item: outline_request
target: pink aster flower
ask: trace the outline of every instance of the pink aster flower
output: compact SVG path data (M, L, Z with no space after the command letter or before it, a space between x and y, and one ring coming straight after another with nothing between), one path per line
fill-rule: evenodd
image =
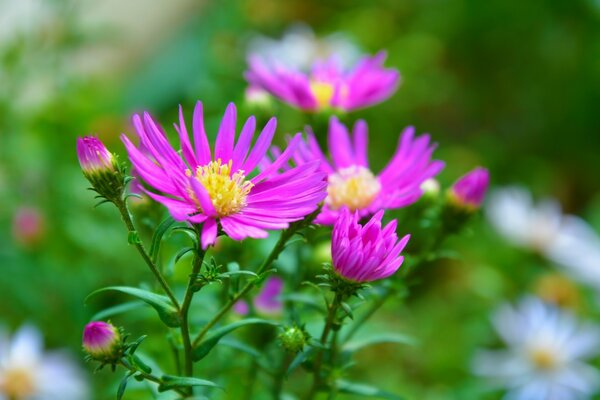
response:
M363 226L359 223L360 215L356 212L352 213L344 208L333 228L331 249L332 253L332 262L335 272L346 279L356 282L367 282L385 278L396 272L401 265L404 259L400 254L408 242L410 235L406 235L399 242L396 232L397 221L393 220L383 227L381 221L384 211L379 211Z
M12 229L14 239L19 243L25 246L34 245L38 243L44 238L46 229L45 228L45 216L39 208L23 206L17 209L14 215Z
M320 148L313 134L308 132L307 142L302 142L293 159L296 164L301 165L315 159L321 160L321 168L328 176L327 196L321 212L315 221L321 224L332 225L336 220L341 209L347 208L351 211L358 211L361 217L371 215L382 209L393 209L407 206L417 201L423 193L422 184L440 172L445 165L442 161L430 160L436 145L430 143L429 135L415 136L415 131L413 127L406 128L400 138L395 155L384 169L377 176L370 170L367 157L367 144L368 136L366 123L360 119L354 126L352 139L347 129L337 118L331 117L329 126L328 145L333 162L329 161ZM275 147L271 152L275 158L281 152ZM271 165L267 160L264 165Z
M257 165L263 159L275 132L276 121L273 117L266 125L252 147L251 144L256 125L254 116L247 119L236 142L236 108L232 103L228 106L218 131L213 156L204 127L202 103L198 101L193 114L193 146L188 134L181 108L179 114L180 124L175 126L181 143L181 154L170 145L161 127L146 113L133 116L133 123L141 144L148 154L141 151L124 134L122 138L130 159L138 174L149 187L160 193L144 189L150 197L166 206L175 220L203 225L201 240L203 248L215 243L219 226L227 235L236 240L242 240L247 237L262 238L267 236L266 229L285 229L292 222L300 219L315 210L326 194L324 176L318 169L318 161L314 161L282 173L278 170L293 155L302 137L298 133L290 142L286 150L267 168L254 174Z
M383 101L392 95L396 90L400 81L400 76L398 71L394 69L387 69L383 67L386 56L386 52L381 52L374 56L361 58L350 70L344 69L333 54L327 61L316 61L308 74L292 67L286 66L276 60L260 58L257 54L249 57L249 69L245 75L250 85L261 88L291 105L306 111L318 111L329 108L349 111L373 105Z
M477 167L457 180L450 189L450 194L452 201L470 209L478 209L482 204L489 185L489 173L487 169L481 167Z

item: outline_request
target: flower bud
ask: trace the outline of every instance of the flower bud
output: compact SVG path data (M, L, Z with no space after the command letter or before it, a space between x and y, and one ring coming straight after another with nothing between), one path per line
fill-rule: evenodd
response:
M459 178L450 189L448 194L449 198L449 201L462 208L468 209L470 211L474 211L480 208L485 196L489 183L489 173L487 169L478 167L472 171Z
M121 197L124 189L124 177L117 160L116 156L109 152L103 143L98 138L91 136L86 136L77 140L77 154L84 175L99 194L107 199L112 201Z
M84 329L82 342L84 350L94 359L105 362L116 359L120 356L121 348L121 335L118 329L109 323L101 321L94 321L87 324Z
M279 336L279 340L284 349L289 352L294 354L302 351L309 338L308 333L303 329L299 327L295 326L283 328L283 332Z

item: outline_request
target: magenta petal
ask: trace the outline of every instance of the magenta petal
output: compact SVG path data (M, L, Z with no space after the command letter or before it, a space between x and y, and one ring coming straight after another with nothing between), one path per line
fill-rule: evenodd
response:
M217 225L215 219L209 218L203 223L203 227L201 235L201 242L203 250L206 250L209 246L214 244L216 240L217 234Z
M197 159L199 163L203 165L208 164L211 160L211 152L204 126L203 111L203 107L202 102L198 101L195 107L193 117L193 128L194 142Z
M226 110L217 135L215 147L215 159L221 159L224 165L231 160L233 153L233 148L235 139L236 119L237 112L234 104L230 103Z

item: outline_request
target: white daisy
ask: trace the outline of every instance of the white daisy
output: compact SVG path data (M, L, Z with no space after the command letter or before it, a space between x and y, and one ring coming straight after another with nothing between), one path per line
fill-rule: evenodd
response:
M90 398L88 388L82 372L74 361L64 354L59 352L52 352L44 353L41 333L31 326L25 326L18 331L11 340L4 334L0 332L0 400L85 400Z
M526 189L519 187L510 187L497 190L491 193L486 207L487 217L498 232L515 245L538 252L564 268L566 273L578 280L600 289L600 238L587 222L576 216L563 214L559 203L553 199L544 199L535 204L530 193Z
M473 369L476 374L488 378L496 385L508 389L504 399L517 400L572 400L587 399L600 388L600 373L594 368L583 362L598 353L600 341L600 330L595 326L580 324L573 315L549 305L534 297L530 297L521 301L516 309L506 304L493 317L494 327L507 346L507 350L481 351L474 358Z
M266 59L274 60L283 65L301 70L305 70L311 67L315 61L328 59L331 55L335 54L336 60L343 66L350 66L360 57L361 53L357 45L341 33L335 33L323 38L317 38L311 28L303 24L297 24L292 26L286 31L281 39L274 39L262 36L254 38L249 44L249 54L254 54Z

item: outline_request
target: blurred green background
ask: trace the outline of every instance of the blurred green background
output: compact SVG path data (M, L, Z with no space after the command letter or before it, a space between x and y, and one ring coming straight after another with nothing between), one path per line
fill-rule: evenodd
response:
M390 157L401 129L412 124L438 141L437 157L448 163L440 179L445 186L477 164L489 167L493 184L523 183L536 193L557 196L568 211L584 216L600 229L600 122L600 2L593 0L554 1L458 0L447 1L271 0L225 1L80 1L0 0L0 273L0 322L11 329L30 321L43 330L49 347L69 347L79 356L81 329L92 315L113 301L108 297L83 301L95 289L110 285L133 285L151 278L128 243L116 210L107 205L94 209L94 200L79 169L75 151L76 136L94 133L125 160L119 134L132 131L128 120L134 111L149 110L169 129L180 103L189 116L197 99L203 100L211 133L230 100L241 106L240 114L246 118L251 110L243 105L245 59L247 42L258 33L279 38L289 25L301 21L312 27L319 36L341 31L368 54L384 48L388 53L387 65L400 69L404 84L388 102L348 116L347 121L365 117L369 125L371 154L376 171ZM489 311L501 300L534 290L539 279L552 271L539 259L509 247L481 221L451 244L462 253L461 260L438 263L423 271L404 303L392 302L373 323L405 331L420 341L419 347L379 346L360 354L354 376L414 399L463 399L494 398L468 373L469 360L476 347L496 343L487 319ZM279 117L279 138L303 128L302 113L277 103L272 112ZM14 217L23 206L39 210L42 229L24 237L15 231ZM99 399L114 398L116 380L105 371L91 379ZM126 317L117 320L136 334L157 328ZM159 220L161 211L141 204L138 211L150 221ZM590 314L591 293L577 289L582 298L580 307ZM186 271L176 271L175 279L184 282Z

